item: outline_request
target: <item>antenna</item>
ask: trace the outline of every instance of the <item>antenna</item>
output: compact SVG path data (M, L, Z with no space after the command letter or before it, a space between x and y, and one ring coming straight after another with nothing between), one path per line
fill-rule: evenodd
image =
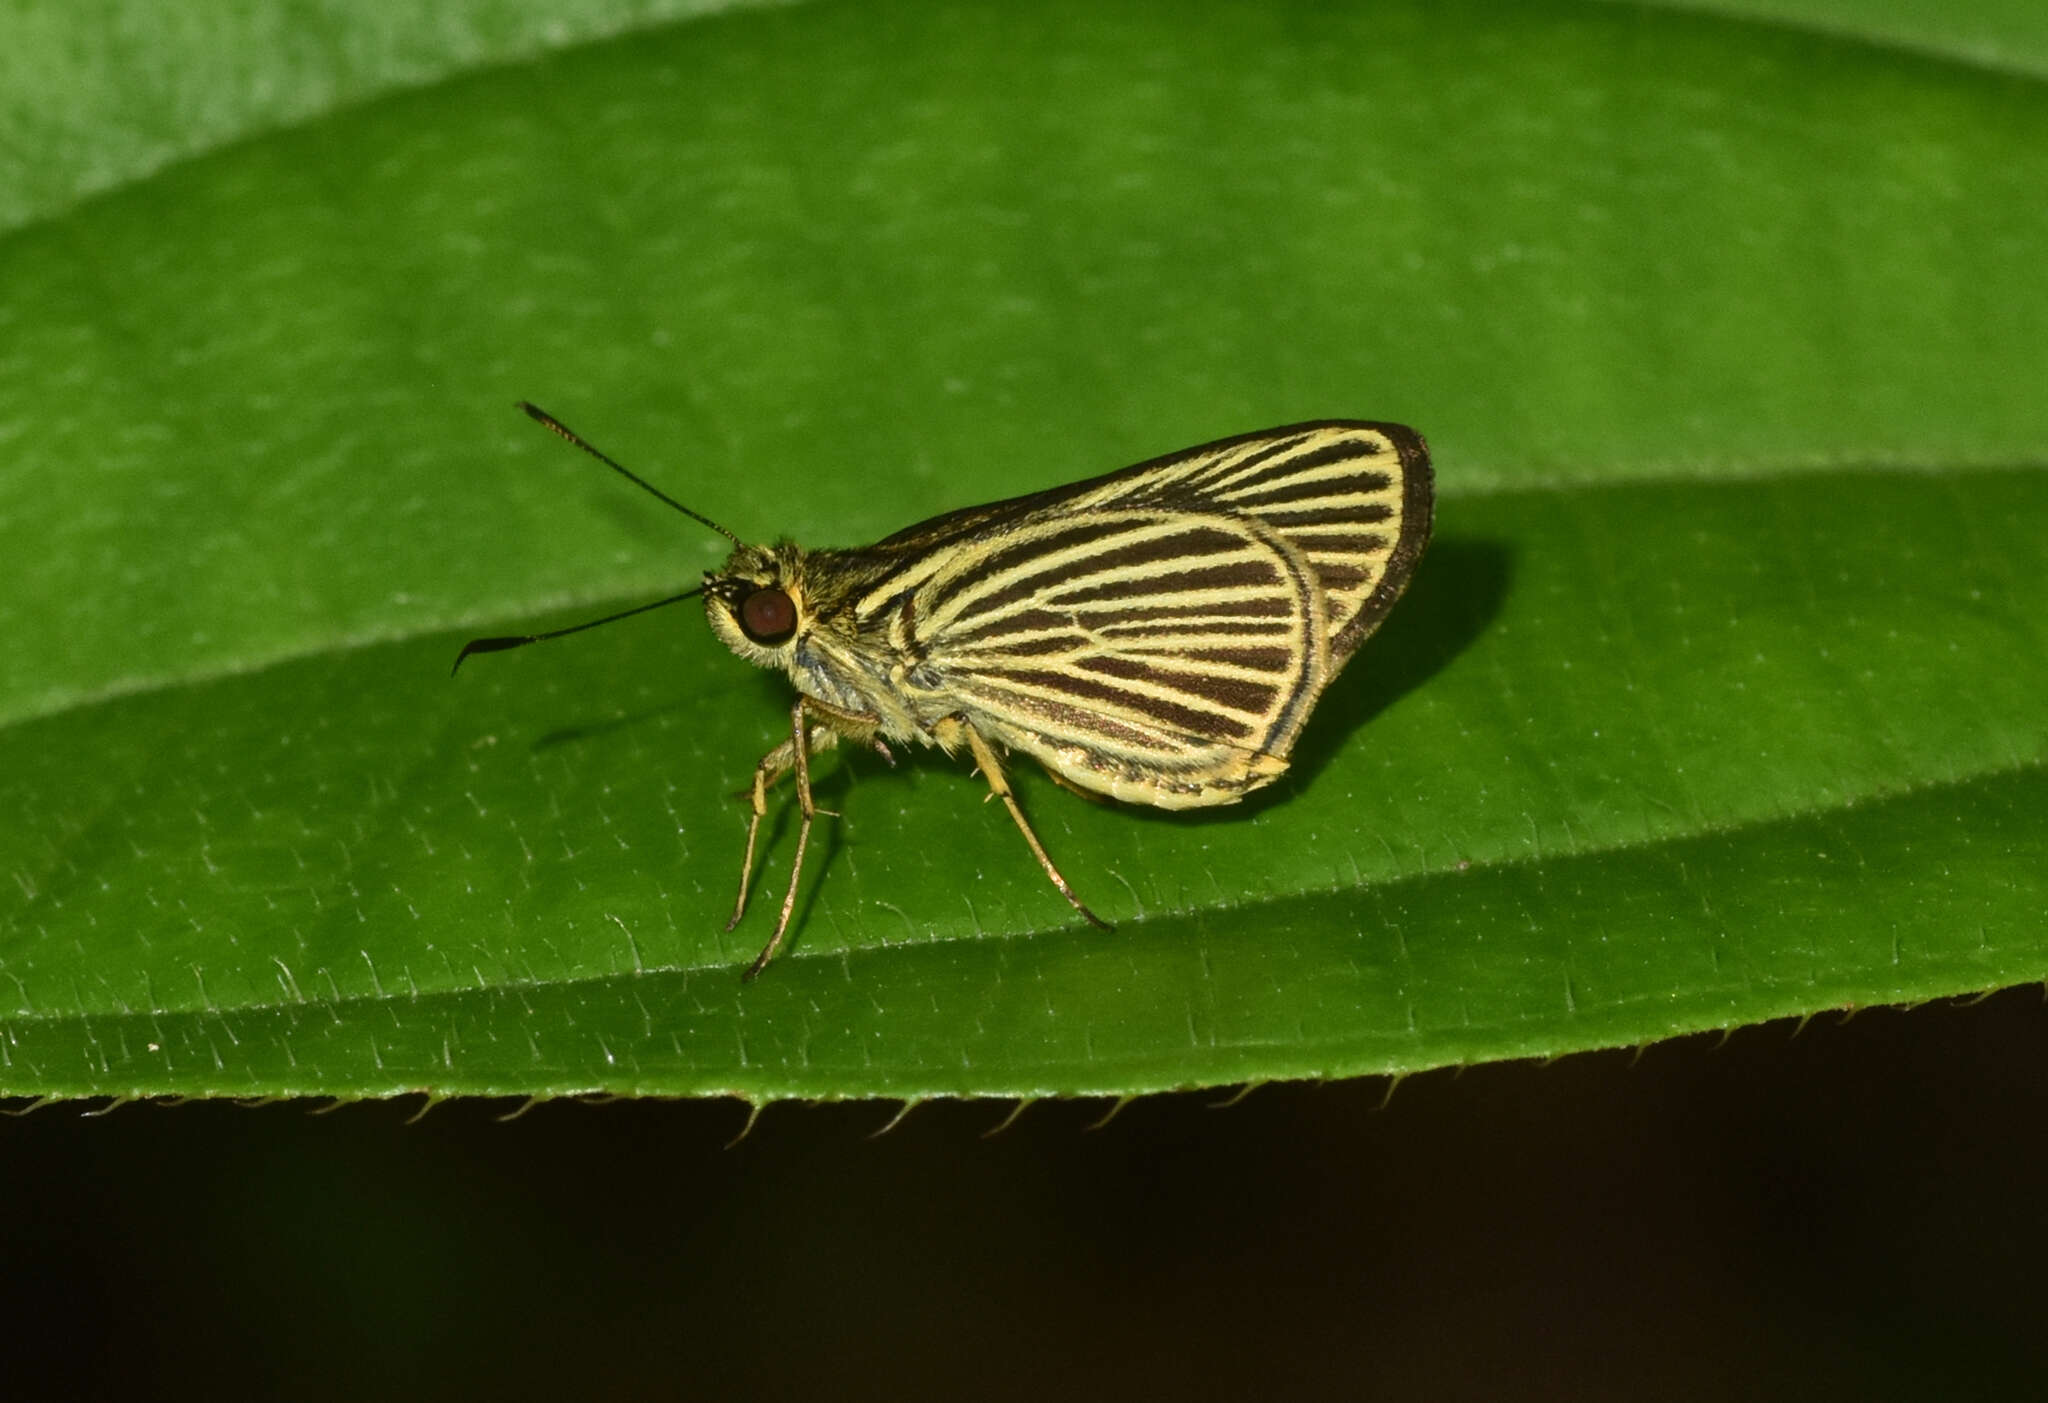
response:
M595 458L670 507L708 527L739 546L745 545L736 534L705 516L681 504L617 462L548 413L530 402L520 400L516 406L536 421L574 446Z
M667 606L703 594L707 586L702 584L678 594L587 622L534 635L500 636L474 639L464 645L451 668L451 678L470 654L502 651L565 636ZM549 430L596 459L675 510L703 524L739 546L745 544L731 531L676 501L602 452L548 413L530 402L518 401L517 407Z
M673 604L702 594L706 586L700 585L692 589L667 598L584 623L535 635L490 637L474 639L464 645L450 670L453 677L462 663L470 654L502 651L575 633Z

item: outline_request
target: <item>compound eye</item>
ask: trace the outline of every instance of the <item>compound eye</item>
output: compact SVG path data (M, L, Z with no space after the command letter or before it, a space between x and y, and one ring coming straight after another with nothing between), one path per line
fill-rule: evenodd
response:
M764 588L751 593L742 603L738 616L742 629L748 638L757 644L773 644L783 642L796 630L796 612L790 596L779 588Z

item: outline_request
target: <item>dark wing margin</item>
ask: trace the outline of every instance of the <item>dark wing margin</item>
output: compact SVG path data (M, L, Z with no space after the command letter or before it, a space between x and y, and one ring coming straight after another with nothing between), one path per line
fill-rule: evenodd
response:
M1434 518L1434 473L1426 441L1417 431L1399 424L1380 423L1367 426L1385 437L1393 446L1400 460L1400 523L1392 549L1386 557L1379 578L1352 616L1332 636L1333 673L1377 627L1405 591L1430 540Z

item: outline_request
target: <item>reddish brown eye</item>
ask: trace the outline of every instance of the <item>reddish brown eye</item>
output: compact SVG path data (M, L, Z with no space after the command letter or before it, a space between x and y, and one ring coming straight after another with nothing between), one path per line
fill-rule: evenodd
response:
M788 594L778 588L766 588L755 591L744 600L739 611L741 627L749 639L759 644L774 644L785 640L795 631L796 619L794 605Z

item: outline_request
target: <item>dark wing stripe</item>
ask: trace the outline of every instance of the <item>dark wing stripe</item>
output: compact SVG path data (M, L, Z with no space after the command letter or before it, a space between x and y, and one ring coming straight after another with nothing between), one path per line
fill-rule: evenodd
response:
M1392 519L1392 509L1384 503L1285 511L1260 511L1257 518L1298 545L1329 534L1341 534L1362 527L1378 525Z
M1048 575L1058 579L1071 572L1061 567L1013 578L997 587L979 576L940 591L926 610L934 629L950 630L993 618L1032 604L1042 596Z
M1194 562L1205 556L1244 558L1247 549L1242 535L1198 527L1175 534L1138 538L1122 545L1112 540L1084 558L1055 561L1019 578L996 595L975 598L964 613L987 613L987 599L1006 599L1022 588L1026 597L1035 596L1050 584L1067 584L1164 563ZM941 607L951 599L942 593L936 607Z
M1295 621L1285 618L1258 620L1228 619L1191 619L1167 622L1121 623L1104 625L1093 630L1098 635L1134 646L1145 640L1164 640L1194 647L1211 638L1242 638L1292 640L1296 629Z
M1294 665L1294 655L1286 648L1235 646L1231 647L1201 647L1191 648L1178 655L1188 661L1251 669L1273 673L1283 673Z
M1077 546L1102 543L1108 538L1131 534L1132 524L1128 519L1113 519L1106 521L1086 522L1003 546L991 552L977 567L973 582L994 580L1020 564L1040 569L1047 559ZM932 604L947 597L942 593Z
M1375 456L1379 450L1378 444L1372 440L1350 435L1343 435L1328 443L1305 452L1288 460L1285 466L1289 472L1304 472L1365 456Z
M1277 634L1246 644L1233 645L1209 633L1162 638L1118 640L1118 651L1125 655L1155 661L1182 663L1204 662L1206 666L1219 671L1248 672L1254 675L1264 675L1279 667L1291 665L1292 651L1283 646L1270 658L1258 644L1279 642ZM1225 644L1222 652L1204 651L1214 649L1219 642Z
M992 618L978 617L972 624L957 624L944 632L945 647L972 647L991 637L1004 638L1042 632L1072 633L1075 628L1073 611L1054 612L1041 608L1034 608Z
M1129 721L1095 709L1076 709L1071 703L1049 699L1012 688L989 685L984 673L962 688L963 696L986 709L1014 716L1030 717L1069 736L1110 742L1128 755L1171 754L1186 747L1190 739L1207 744L1206 739Z
M1194 459L1196 469L1190 476L1190 481L1211 485L1217 484L1238 473L1250 471L1273 458L1293 451L1314 437L1314 433L1303 433L1262 445L1255 439L1244 446L1251 451L1236 457L1227 456L1209 463Z
M1113 716L1136 714L1196 736L1214 740L1237 741L1253 736L1253 726L1238 716L1176 703L1166 698L1135 690L1129 685L1099 681L1067 671L1031 669L992 668L983 670L979 676L998 682L1005 682L1042 697L1089 703ZM1092 717L1063 718L1070 728L1085 729Z
M1352 437L1345 437L1291 454L1254 460L1257 466L1240 465L1214 482L1213 491L1226 496L1306 476L1338 478L1363 474L1364 470L1353 466L1354 460L1375 453L1377 447L1368 440Z
M1369 474L1300 480L1266 487L1256 492L1232 493L1218 498L1233 510L1254 512L1265 520L1275 515L1272 509L1299 504L1319 504L1326 510L1365 510L1376 506L1390 513L1391 505L1386 499L1389 483L1382 474Z
M1086 635L1067 626L1057 630L1007 634L991 638L985 650L968 641L949 641L949 667L957 668L978 657L1042 656L1071 653L1087 643Z
M977 568L951 577L935 596L920 601L920 609L929 619L962 597L980 596L1011 605L1034 592L1033 577L1069 573L1092 557L1107 557L1120 549L1139 550L1149 538L1180 536L1200 528L1155 511L1139 515L1119 514L1107 520L1086 521L1049 532L1018 531L1015 525L992 527L995 549L977 562ZM855 609L862 622L875 622L896 607L901 593L943 573L947 555L936 548L929 553L900 555L865 585ZM940 518L926 526L946 526L953 518ZM1242 538L1229 537L1230 543L1242 547ZM1202 544L1189 540L1184 547L1190 550ZM956 514L964 521L975 512Z
M1190 482L1199 486L1204 495L1212 495L1264 475L1275 461L1284 462L1316 439L1318 433L1311 431L1271 441L1269 446L1237 458L1217 461L1190 474Z
M1205 664L1220 675L1234 675L1258 681L1292 666L1295 656L1286 646L1262 647L1255 642L1216 647L1220 636L1228 638L1241 630L1209 629L1193 632L1178 627L1153 636L1122 631L1112 639L1115 651L1104 653L1100 636L1070 628L991 637L984 645L948 640L946 667L954 671L1001 662L1006 658L1068 656L1079 666L1094 666L1102 659L1130 659L1133 666L1155 667L1161 662ZM1292 635L1265 630L1252 637L1284 643ZM1099 670L1114 674L1116 665L1103 664Z
M1117 622L1104 627L1116 628L1124 624L1174 619L1186 627L1217 618L1251 620L1262 619L1293 620L1295 613L1292 601L1280 596L1254 596L1242 598L1225 598L1165 604L1128 604L1117 613Z
M1316 570L1318 579L1325 590L1333 593L1353 589L1367 581L1374 572L1354 564L1327 564L1317 563ZM1348 616L1348 608L1343 615Z
M989 646L1003 646L1011 639L1043 636L1082 637L1081 629L1114 640L1160 637L1246 636L1291 638L1294 629L1293 612L1286 600L1251 599L1182 606L1095 606L1056 613L1041 609L1019 612L946 631L943 644L947 650L974 650Z
M1184 694L1197 701L1211 702L1244 714L1248 721L1255 721L1270 711L1279 690L1273 682L1216 672L1195 672L1158 666L1149 660L1113 655L1077 657L1074 665L1090 672Z
M1352 555L1370 555L1386 551L1390 544L1387 537L1380 532L1361 530L1355 525L1347 523L1340 525L1298 527L1287 531L1286 535L1298 548L1311 554ZM1378 525L1382 523L1361 523L1359 525Z
M1177 637L1146 639L1118 639L1114 648L1106 651L1092 641L1075 649L1075 657L1117 656L1127 658L1148 667L1197 666L1219 675L1233 675L1248 680L1268 682L1276 669L1290 672L1296 657L1293 650L1283 645L1261 648L1256 644L1233 644L1209 634L1183 634ZM1249 647L1250 662L1237 657L1214 655L1199 659L1205 649L1214 649L1219 642L1234 656L1240 648ZM1279 645L1278 636L1268 635L1262 642L1271 645Z
M1056 607L1127 598L1136 599L1191 595L1206 591L1270 589L1280 582L1279 571L1270 560L1256 557L1210 567L1157 573L1136 579L1116 579L1075 588L1062 588L1046 596L1046 604Z
M1004 553L1024 560L1006 572L978 570L941 585L922 610L940 627L953 627L1044 598L1049 586L1080 583L1152 565L1196 561L1209 556L1246 563L1249 553L1245 536L1198 525L1191 526L1154 517L1119 520L1114 531L1059 551L1030 552L1021 545Z

